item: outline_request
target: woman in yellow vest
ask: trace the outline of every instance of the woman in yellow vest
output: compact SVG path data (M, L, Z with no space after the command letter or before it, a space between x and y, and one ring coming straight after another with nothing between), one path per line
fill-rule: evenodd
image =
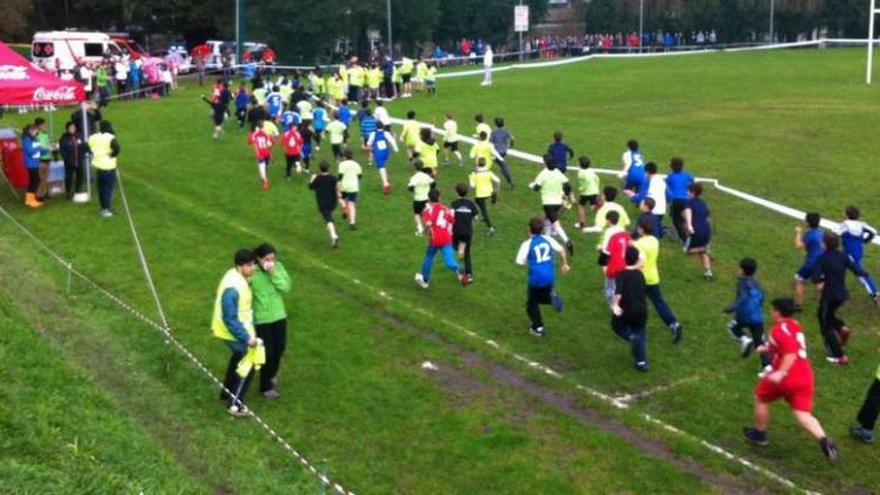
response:
M227 368L224 381L224 386L219 398L227 403L230 413L236 416L247 416L246 409L242 407L248 386L253 376L253 370L243 380L237 371L239 363L246 355L249 347L255 347L258 342L255 331L252 304L252 294L248 279L253 275L256 265L256 256L250 249L242 249L235 253L234 260L235 266L226 272L217 289L211 328L214 336L224 341L232 353ZM233 392L231 396L227 391Z
M99 132L89 137L88 142L89 149L92 155L92 164L97 171L97 182L101 216L105 218L112 217L112 200L116 179L117 157L120 151L120 147L113 132L112 126L109 121L100 121Z

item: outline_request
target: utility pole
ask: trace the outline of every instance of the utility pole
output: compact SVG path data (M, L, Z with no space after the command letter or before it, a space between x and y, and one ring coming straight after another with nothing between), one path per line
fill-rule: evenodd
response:
M775 5L775 0L771 0L770 7L770 14L769 39L769 43L774 43L774 27Z
M391 0L386 0L387 26L387 48L389 57L393 60L394 57L393 52L392 21L392 13Z
M523 61L524 57L523 50L523 32L518 30L519 50L518 48L519 54L519 61ZM522 6L523 4L523 0L519 0L519 5Z
M640 0L639 15L639 52L641 53L643 49L643 39L644 17L644 0Z
M235 0L235 28L236 60L236 64L242 64L242 51L241 28L241 0Z

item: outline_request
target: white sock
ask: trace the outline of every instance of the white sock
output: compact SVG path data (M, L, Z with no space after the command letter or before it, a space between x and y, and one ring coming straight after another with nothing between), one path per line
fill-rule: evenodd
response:
M562 226L557 221L557 224L554 224L554 228L557 236L565 243L569 243L569 238L566 233Z
M259 165L259 173L261 178L264 182L268 181L267 174L267 167L265 162L260 162Z
M333 223L327 223L327 229L329 234L331 238L331 240L335 241L338 237L336 233L335 226Z
M379 172L380 176L383 186L388 184L387 171L383 168L378 170L380 171Z

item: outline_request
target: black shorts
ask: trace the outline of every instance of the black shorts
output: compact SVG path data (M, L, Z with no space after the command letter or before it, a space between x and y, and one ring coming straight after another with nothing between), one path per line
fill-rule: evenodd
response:
M427 200L425 201L413 201L413 213L416 214L421 215L424 211L427 205Z
M443 147L450 150L454 152L458 151L459 147L459 142L457 141L453 141L455 142L444 142Z
M412 75L410 74L401 74L402 81L405 83L409 83L411 81L412 77Z
M318 206L318 210L325 222L329 223L333 223L333 211L335 210L335 206L331 208L325 208Z
M688 245L688 250L699 249L705 249L709 244L711 237L710 233L704 233L698 232L689 237L690 241Z
M334 157L338 158L342 156L342 145L340 144L332 144L331 146Z
M293 165L301 160L301 155L297 154L293 154L295 155L285 155L286 157L286 163L289 165Z
M225 120L225 116L224 115L220 115L214 114L212 117L213 122L215 126L221 126Z
M580 195L579 200L579 204L582 206L590 205L593 206L597 205L598 195Z
M355 203L357 202L358 194L358 192L342 192L342 197L345 201Z
M453 233L453 247L457 247L461 244L470 244L472 240L472 233L461 233L457 234Z
M551 223L556 222L559 218L559 213L563 205L544 205L544 211L546 219Z

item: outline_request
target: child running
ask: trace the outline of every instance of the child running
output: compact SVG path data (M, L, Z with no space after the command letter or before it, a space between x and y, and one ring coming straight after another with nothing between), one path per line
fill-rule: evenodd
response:
M378 127L378 121L374 115L372 109L367 106L364 110L364 114L359 120L359 126L362 150L367 153L368 159L368 163L372 164L373 159L370 146L368 144L371 134L375 132Z
M688 187L689 198L683 213L685 227L688 237L685 243L684 250L688 255L699 255L704 272L704 278L708 281L714 280L714 275L711 268L711 257L709 253L709 245L711 237L710 211L701 197L703 190L702 186L696 182Z
M626 252L632 241L630 234L620 226L620 214L615 211L608 211L606 215L606 228L603 234L603 240L599 247L599 253L598 264L603 267L604 281L604 295L609 307L613 307L617 276L626 269Z
M621 228L626 229L630 226L631 221L625 209L619 203L615 202L618 192L617 188L610 186L605 186L602 190L602 195L600 205L595 214L593 227L586 227L581 230L585 233L601 233L606 227L606 216L608 212L613 211L618 213L620 220L619 224Z
M683 327L663 297L660 286L660 276L658 264L660 252L660 244L658 238L652 234L655 228L653 219L645 218L638 223L638 238L632 243L640 252L640 264L645 280L645 291L660 318L669 329L672 335L673 344L679 343L683 334Z
M548 146L547 153L552 156L558 170L564 174L567 170L568 159L574 159L575 154L573 149L570 146L563 142L563 133L560 131L556 131L553 136L553 142Z
M844 253L851 259L856 267L866 274L859 276L859 281L865 288L875 305L880 305L880 296L874 279L864 271L862 263L864 252L864 245L870 243L877 235L877 230L860 220L860 210L854 206L847 206L845 210L846 219L839 225L835 233L841 238Z
M310 164L313 153L313 144L312 142L313 132L307 121L303 121L299 127L299 132L302 139L302 159L304 166L304 173L310 173Z
M460 284L465 288L468 284L468 278L465 272L458 265L452 245L452 234L455 218L453 211L439 202L440 194L439 189L431 189L427 196L430 202L424 209L424 224L427 229L428 245L421 269L415 276L415 281L418 286L424 289L428 289L434 259L438 251L441 253L445 266L457 276Z
M622 158L623 168L619 175L625 179L624 185L624 189L632 191L638 191L646 180L644 156L639 147L639 143L635 139L627 141L627 150L623 153Z
M481 157L479 159L477 168L469 175L469 185L475 192L475 200L479 210L480 214L488 229L486 235L491 236L495 234L495 229L489 217L487 205L487 200L491 200L492 204L497 203L498 187L500 184L500 179L486 166L485 159Z
M258 166L259 175L262 182L262 189L267 192L270 187L267 173L269 164L271 159L271 150L273 143L271 137L263 130L262 126L263 122L259 121L257 125L252 128L252 131L248 137L248 145L253 146Z
M444 152L444 163L447 164L450 162L450 152L458 159L460 168L464 166L464 160L459 148L459 142L458 125L451 113L446 113L446 119L443 125L444 131L444 140L443 144Z
M491 168L493 161L504 160L489 140L489 134L485 132L481 132L478 136L477 141L471 148L469 156L474 161L475 165L482 159L485 163L487 167Z
M757 264L755 260L747 257L742 259L739 265L741 274L737 283L735 300L722 310L727 314L734 314L734 318L727 325L728 332L738 342L740 354L744 358L748 358L753 349L764 345L764 316L763 312L764 292L755 277L757 269ZM761 353L760 357L762 372L769 372L770 357L765 353ZM748 329L751 336L745 334L743 329Z
M285 151L286 163L286 177L288 181L292 180L292 171L295 166L297 174L302 172L302 138L296 126L291 126L282 136L282 143Z
M645 277L638 267L639 259L639 250L631 246L625 249L625 268L615 279L615 290L611 307L614 317L612 321L612 329L617 335L630 344L636 371L647 372L649 368L646 352L646 336L647 310Z
M516 264L522 266L528 266L527 296L526 311L531 323L530 330L532 334L538 337L544 337L546 333L540 309L540 305L552 304L558 313L563 310L563 303L561 298L554 288L555 282L555 272L554 255L560 256L562 261L561 274L567 273L570 269L565 249L552 238L543 234L544 228L544 220L540 218L532 218L529 222L529 238L522 243L516 257Z
M514 186L511 173L505 159L509 149L514 147L514 137L505 127L505 120L501 117L496 117L494 121L496 128L492 131L489 139L491 143L500 157L495 159L501 170L502 174L507 182L510 189L513 189Z
M567 248L569 256L573 256L574 246L561 224L559 216L565 200L571 193L572 189L567 177L560 171L556 167L552 156L548 154L544 156L545 169L540 172L529 186L533 191L540 192L546 220L551 225L551 232L560 238Z
M213 135L213 139L217 139L223 134L223 122L224 122L227 109L226 105L219 100L213 101L202 95L201 99L207 103L212 109Z
M419 141L420 131L420 124L415 120L416 114L414 111L407 111L407 119L404 123L399 138L400 143L405 147L408 160L412 160L415 149Z
M455 188L458 195L457 199L451 203L451 207L454 212L455 218L455 222L453 228L453 246L457 251L459 259L463 260L464 264L464 272L467 276L469 284L473 282L473 269L471 257L471 249L473 228L472 227L474 217L477 215L477 207L467 198L468 188L466 184L458 183Z
M600 180L595 171L591 169L591 159L585 155L578 158L579 167L576 180L578 196L578 221L574 227L583 231L587 230L586 218L588 205L591 210L598 208L599 200L598 196L600 185Z
M331 248L336 249L339 245L339 240L332 215L336 207L341 201L339 183L336 177L329 173L330 165L326 160L322 160L319 166L320 173L312 176L309 182L309 188L315 191L316 201L318 209L325 223L331 242Z
M805 233L799 225L795 227L795 247L805 252L805 260L803 264L795 274L796 312L801 312L805 294L805 284L808 280L818 287L819 283L817 268L817 262L824 252L823 243L824 232L820 226L821 217L818 213L812 212L806 214L805 220L808 228Z
M326 129L330 142L334 158L337 162L341 160L342 156L342 149L347 137L348 132L347 130L348 126L343 121L338 118L338 115L334 115L333 120L327 124Z
M328 125L327 118L327 113L322 102L318 102L312 113L312 126L314 130L314 134L313 138L318 151L322 143L323 135Z
M425 171L436 179L439 172L439 146L436 141L430 128L425 127L420 130L420 138L414 149L413 157L422 161Z
M767 433L769 425L771 403L781 398L786 400L796 420L818 443L823 453L830 462L838 461L839 455L836 443L827 436L820 423L812 414L814 390L814 377L811 365L807 356L806 341L802 332L800 323L793 318L794 310L794 300L786 298L780 298L772 301L771 315L775 323L771 331L769 343L758 347L759 352L768 354L772 362L771 367L772 371L761 378L755 389L754 426L742 429L747 440L762 446L769 444Z
M425 229L423 223L423 215L429 199L429 192L434 189L435 183L434 179L424 171L423 163L417 159L412 163L416 171L410 178L407 187L413 194L413 217L416 224L416 236L420 237L424 235Z
M349 225L349 230L357 230L356 224L357 212L356 204L358 199L359 185L363 172L362 168L357 162L353 160L353 154L351 150L346 148L342 152L343 161L338 164L338 176L340 184L343 212L343 217L348 219Z
M480 113L474 116L475 126L475 131L473 135L474 138L482 139L481 134L485 133L487 137L491 135L492 131L491 127L486 123L484 115Z
M390 125L383 127L381 125L369 136L367 144L371 148L371 153L375 166L379 173L382 184L382 191L384 195L388 195L392 191L392 186L388 178L388 174L386 166L390 156L391 150L398 153L398 147L390 128Z
M693 176L688 172L684 170L684 162L682 158L678 157L671 158L669 166L672 171L665 179L667 188L667 197L670 203L672 222L682 243L687 240L687 234L684 227L684 220L683 213L686 207L689 198L688 193L688 189L695 181Z

